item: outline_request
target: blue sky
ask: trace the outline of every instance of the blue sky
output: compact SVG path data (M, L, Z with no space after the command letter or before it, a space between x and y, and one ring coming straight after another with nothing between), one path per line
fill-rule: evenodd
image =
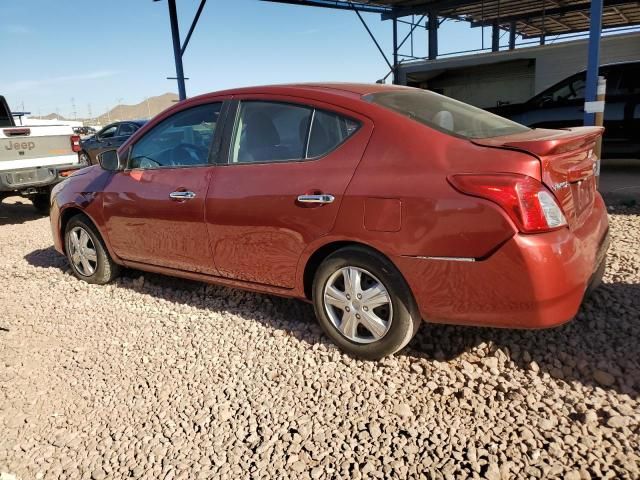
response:
M4 0L0 6L0 94L4 94L13 110L26 109L35 115L56 112L69 116L73 110L71 100L75 100L78 116L87 116L89 104L94 117L119 103L138 103L146 97L177 90L175 82L165 77L175 76L167 4L150 0L112 0L105 2L66 0ZM301 81L355 81L372 82L388 73L386 65L354 13L247 0L209 0L205 8L184 58L187 92L189 96L234 86ZM481 31L463 23L445 22L440 31L440 53L481 47ZM364 17L388 53L391 48L391 22L381 22L379 15L368 14ZM184 37L198 5L198 0L178 0L181 33ZM415 35L415 55L426 55L426 36L424 31ZM489 46L489 29L485 29L485 43ZM401 36L409 30L403 25L400 30Z

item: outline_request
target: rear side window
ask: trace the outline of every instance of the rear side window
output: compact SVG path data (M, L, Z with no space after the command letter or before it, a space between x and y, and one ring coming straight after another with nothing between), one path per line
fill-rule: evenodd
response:
M0 127L8 127L13 126L13 120L8 106L4 98L5 97L0 96Z
M118 136L130 136L137 130L137 126L133 124L126 123L120 125L118 133Z
M487 138L524 132L529 131L529 128L517 123L481 109L433 92L419 89L404 89L367 95L363 99L394 111L434 129L456 136L464 138Z
M332 151L354 133L361 125L357 122L337 114L302 105L275 102L253 101L244 101L240 105L231 146L231 163L261 163L298 161L320 157Z
M308 143L306 158L312 158L322 156L326 154L334 149L359 129L359 123L355 121L337 114L320 110L316 110L313 116Z
M272 102L249 101L241 103L236 125L234 139L232 143L232 163L255 163L300 160L304 158L305 144L306 137L313 109L296 105Z
M611 89L609 85L609 77L607 77L607 94L616 95L636 95L640 94L640 64L633 64L629 65L622 65L617 68L621 76L618 87L614 90Z

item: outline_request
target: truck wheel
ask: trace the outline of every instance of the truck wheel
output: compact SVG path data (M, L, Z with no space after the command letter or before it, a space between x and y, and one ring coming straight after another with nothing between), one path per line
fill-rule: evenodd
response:
M80 214L71 218L67 224L64 235L65 249L69 262L76 277L89 283L102 285L110 282L120 274L120 266L115 263L110 256L99 233L87 216Z
M41 193L35 195L31 197L31 200L35 209L42 215L48 215L50 208L50 197L49 193Z

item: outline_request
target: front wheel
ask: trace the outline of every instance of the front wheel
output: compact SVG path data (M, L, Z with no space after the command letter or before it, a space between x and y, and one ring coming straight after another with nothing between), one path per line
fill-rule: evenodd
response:
M65 248L68 259L74 273L78 278L92 284L107 284L119 275L120 267L114 262L109 254L99 233L87 216L80 214L70 218L65 230Z
M329 337L344 351L352 355L367 359L378 359L397 352L407 345L417 331L421 321L410 290L401 274L389 260L374 251L359 247L349 247L340 250L329 256L320 266L315 277L313 287L313 299L315 311L320 324Z

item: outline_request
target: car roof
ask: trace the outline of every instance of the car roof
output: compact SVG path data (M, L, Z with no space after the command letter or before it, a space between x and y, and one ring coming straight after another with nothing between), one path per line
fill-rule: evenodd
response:
M209 93L191 98L199 98L211 96L228 95L235 95L255 93L276 94L297 94L302 96L309 95L313 96L319 93L330 94L341 96L347 96L355 99L363 96L369 94L406 89L411 87L393 85L358 83L293 83L291 84L281 84L244 87Z

